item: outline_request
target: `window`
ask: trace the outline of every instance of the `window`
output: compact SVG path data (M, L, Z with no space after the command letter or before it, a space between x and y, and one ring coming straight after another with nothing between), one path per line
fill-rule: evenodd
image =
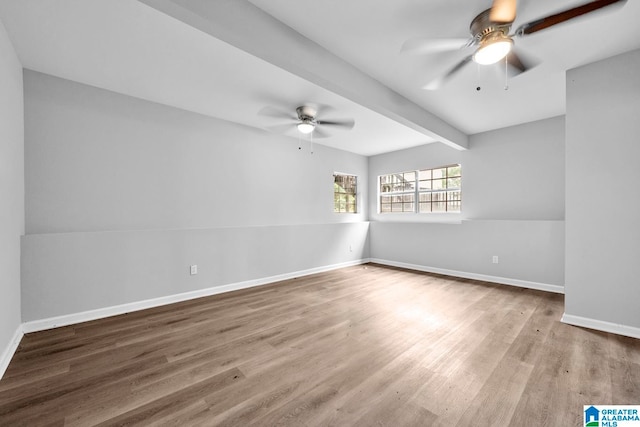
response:
M381 212L415 212L415 193L416 173L413 171L380 176L380 208Z
M461 168L460 164L455 164L431 169L403 172L380 176L379 194L380 208L380 213L406 212L421 213L444 212L453 212L457 213L461 211Z
M357 177L353 175L349 175L334 173L334 212L345 213L357 213Z

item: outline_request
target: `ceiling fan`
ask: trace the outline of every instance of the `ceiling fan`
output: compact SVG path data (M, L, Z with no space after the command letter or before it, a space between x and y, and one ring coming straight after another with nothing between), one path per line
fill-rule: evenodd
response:
M274 107L268 106L261 109L258 114L266 117L284 120L285 122L269 126L266 128L275 133L294 134L296 131L302 134L312 134L314 138L326 138L332 136L330 130L351 130L356 122L352 119L339 119L330 117L334 110L332 107L308 104L299 106L295 109L295 113Z
M584 15L615 4L624 4L627 0L597 0L519 25L514 32L510 33L512 25L516 17L516 6L517 0L494 0L491 8L482 12L471 21L470 27L471 39L411 39L404 43L401 52L412 53L424 53L428 54L465 48L474 47L475 52L467 56L441 76L424 86L424 89L432 90L437 89L466 65L472 61L482 65L494 64L506 58L506 63L516 75L524 72L532 67L517 54L514 45L514 37L522 37L570 20L579 16Z

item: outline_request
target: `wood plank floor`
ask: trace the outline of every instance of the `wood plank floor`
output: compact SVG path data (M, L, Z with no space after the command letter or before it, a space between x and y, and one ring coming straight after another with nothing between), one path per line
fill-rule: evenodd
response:
M331 426L449 426L494 425L581 426L583 404L640 404L640 340L560 324L563 307L562 295L416 272L370 264L357 266L259 287L26 335L0 384L0 426L180 425L185 426Z

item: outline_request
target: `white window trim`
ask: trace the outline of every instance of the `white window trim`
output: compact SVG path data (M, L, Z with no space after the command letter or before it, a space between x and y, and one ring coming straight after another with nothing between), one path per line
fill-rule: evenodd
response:
M453 190L462 191L462 181L459 188L439 190L419 190L419 171L432 170L446 168L459 165L462 170L462 163L454 163L445 165L421 169L409 170L398 172L393 172L379 175L377 178L377 213L386 217L394 216L403 217L413 214L431 216L438 216L447 217L436 222L444 222L459 223L463 210L451 212L453 211L419 212L419 195L423 193L432 193L445 192ZM414 195L414 207L413 211L394 212L382 212L381 199L381 177L386 176L400 174L411 173L412 171L415 175L415 188L410 191L403 191L385 192L384 196L394 196L410 194Z
M358 175L357 174L334 171L332 175L335 183L335 176L338 175L354 177L356 178L356 191L355 196L356 200L355 204L356 212L335 212L335 200L334 203L334 208L333 213L339 215L345 214L349 214L356 215L361 213L361 199L360 194L361 190L360 189L361 183ZM333 191L333 196L335 196L335 191Z

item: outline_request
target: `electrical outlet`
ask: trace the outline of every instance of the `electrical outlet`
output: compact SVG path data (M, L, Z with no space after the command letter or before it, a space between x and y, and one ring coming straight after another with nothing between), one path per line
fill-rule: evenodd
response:
M197 265L191 265L190 268L190 274L192 275L196 275L197 273Z
M493 256L492 259L492 263L497 264L499 263L499 257L497 256Z
M349 252L353 252L352 245L349 245Z

